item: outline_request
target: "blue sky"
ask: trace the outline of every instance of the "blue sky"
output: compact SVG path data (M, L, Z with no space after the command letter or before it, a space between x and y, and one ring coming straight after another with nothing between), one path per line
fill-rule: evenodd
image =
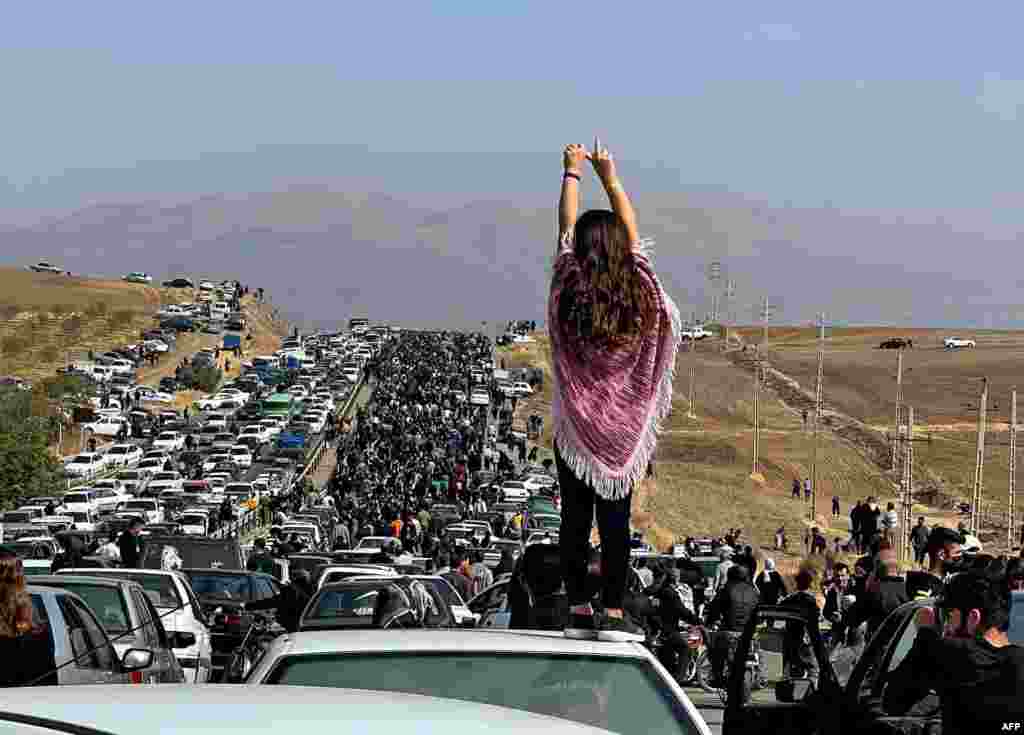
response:
M564 143L600 134L619 156L678 169L683 182L718 186L797 202L885 208L966 208L993 219L1015 219L1022 193L1021 106L1024 102L1024 71L1018 46L1024 6L1015 3L577 2L201 2L54 2L8 3L0 31L0 84L4 97L0 152L8 196L68 169L131 165L137 160L190 159L204 152L248 150L265 143L359 143L381 151L558 152ZM481 174L501 176L481 157Z

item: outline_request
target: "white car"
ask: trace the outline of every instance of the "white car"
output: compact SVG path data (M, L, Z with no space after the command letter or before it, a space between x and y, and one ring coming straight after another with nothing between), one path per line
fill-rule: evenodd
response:
M89 433L110 437L117 436L126 422L121 416L103 416L95 421L88 423L82 425L82 431L88 435Z
M243 427L238 437L239 440L251 438L255 439L262 444L269 442L271 438L270 429L260 424L253 424Z
M188 508L183 511L178 520L183 534L190 535L207 536L209 529L209 515L206 510L195 508Z
M253 456L249 448L244 445L236 445L229 450L230 460L240 467L247 469L252 466Z
M512 390L514 394L520 397L532 395L534 391L532 387L526 382L519 381L512 384Z
M62 497L59 515L75 513L75 512L84 513L97 514L99 509L93 493L88 490L82 490L65 493Z
M67 474L74 477L88 478L93 476L103 470L107 464L100 453L83 453L74 456L67 460L64 465L64 469Z
M523 487L532 494L537 494L543 489L550 486L540 478L533 476L528 476L521 480Z
M117 467L126 467L134 464L140 461L143 457L143 453L140 447L130 444L115 444L107 449L104 455L107 465Z
M250 398L250 394L240 389L226 387L221 390L218 395L230 397L234 400L243 403L247 402Z
M118 473L117 479L121 481L126 492L132 494L137 494L143 490L148 482L149 477L151 473L146 470L136 469L124 470Z
M158 494L166 490L181 490L183 486L183 480L180 474L176 471L159 471L154 474L150 481L147 489L152 493Z
M174 396L168 393L155 390L145 386L141 386L135 391L141 400L149 402L162 403L170 404L174 402Z
M218 394L197 400L196 405L200 411L210 411L220 409L226 404L233 403L237 400L232 396Z
M225 430L227 427L227 417L222 414L213 413L206 417L204 423L204 428L209 427L215 427L221 430Z
M131 272L124 277L123 280L133 283L148 284L152 283L153 280L151 276L143 272Z
M469 397L469 402L475 406L489 406L491 402L491 398L486 391L476 390L471 393Z
M122 501L116 509L120 512L129 513L144 519L146 523L160 523L164 522L164 512L158 501L154 498L134 498Z
M945 349L970 348L976 348L976 342L973 340L954 337L949 337L944 340L944 345Z
M566 724L586 725L610 732L711 734L711 730L682 687L641 643L614 643L567 639L561 631L512 630L478 630L471 634L455 629L390 629L330 630L332 621L337 626L337 606L331 621L326 613L331 604L349 604L329 587L318 591L304 613L299 632L278 638L272 642L247 679L248 686L289 688L293 686L337 687L339 696L352 688L385 692L417 682L416 694L499 705L503 713L542 713L552 719L539 729L559 728ZM629 691L628 699L607 695L609 682L615 682L616 691ZM479 729L490 731L490 723L480 722ZM601 701L600 705L583 706L579 703ZM315 617L322 605L324 618Z
M170 452L180 451L184 449L185 443L185 437L178 432L174 431L163 431L154 440L152 445L155 449L166 450Z
M508 501L524 501L530 498L531 492L523 481L511 480L507 480L502 485L500 491L500 496L503 502Z
M150 351L160 353L165 353L170 351L170 347L165 341L154 339L143 341L143 346Z

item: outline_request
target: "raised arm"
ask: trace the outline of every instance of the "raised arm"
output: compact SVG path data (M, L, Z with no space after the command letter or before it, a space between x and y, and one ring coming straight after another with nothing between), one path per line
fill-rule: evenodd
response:
M639 242L639 236L635 213L629 198L619 180L616 171L614 161L606 148L595 142L595 150L588 156L609 198L612 210L618 215L625 225L631 247L635 247Z
M559 228L556 255L561 249L564 237L572 228L575 224L578 216L579 200L579 188L583 162L587 157L587 152L581 144L569 144L563 151L563 173L559 206Z

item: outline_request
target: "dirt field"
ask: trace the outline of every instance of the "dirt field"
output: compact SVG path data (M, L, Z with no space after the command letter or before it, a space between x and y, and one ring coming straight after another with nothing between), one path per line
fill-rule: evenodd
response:
M873 425L892 427L895 411L897 351L877 349L880 343L890 337L908 337L914 341L915 348L904 350L903 386L905 404L914 406L916 422L970 430L976 423L981 376L989 377L989 420L996 422L1009 422L1010 389L1019 381L1019 366L1024 357L1024 332L994 331L956 331L858 328L835 330L826 338L823 380L826 408L834 408ZM775 367L813 390L816 373L816 343L814 329L770 329L768 358ZM947 335L976 339L977 349L944 350L941 342ZM760 341L759 330L739 330L746 339Z
M812 435L803 429L800 417L769 394L762 394L759 476L752 478L752 420L753 382L751 376L718 351L716 343L702 342L694 353L680 352L674 389L674 408L659 445L655 464L656 478L643 482L634 500L633 522L659 549L688 535L720 535L738 526L762 554L775 557L785 571L795 567L802 555L803 532L811 526L808 504L790 497L792 478L809 476L813 448ZM817 524L830 540L847 534L846 513L854 501L873 494L884 500L895 499L896 488L854 444L824 431L819 442ZM546 430L540 441L542 458L550 453L550 373L547 369L544 390L519 405L517 413L522 418L536 411L546 418ZM540 335L536 344L498 351L508 367L547 365L548 344ZM687 418L690 360L695 365L695 419ZM772 549L774 531L784 526L791 544L786 554ZM844 515L836 520L830 517L831 496L839 496ZM941 515L921 509L931 519Z

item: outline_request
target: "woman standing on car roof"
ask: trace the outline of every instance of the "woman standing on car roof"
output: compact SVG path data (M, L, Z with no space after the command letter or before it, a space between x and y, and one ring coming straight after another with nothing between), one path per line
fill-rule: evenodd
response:
M644 640L644 631L623 616L623 604L629 564L630 503L634 486L643 479L653 455L660 423L670 411L675 358L681 336L681 323L677 307L661 285L649 262L649 243L639 240L634 210L616 174L612 155L597 141L589 154L582 145L568 145L563 152L564 169L559 209L559 237L548 307L554 382L553 408L555 454L563 500L561 537L562 572L569 598L570 619L565 632L568 637L613 640ZM597 622L584 583L595 507L601 541L603 619ZM611 202L612 210L589 210L576 219L583 161L589 159Z

